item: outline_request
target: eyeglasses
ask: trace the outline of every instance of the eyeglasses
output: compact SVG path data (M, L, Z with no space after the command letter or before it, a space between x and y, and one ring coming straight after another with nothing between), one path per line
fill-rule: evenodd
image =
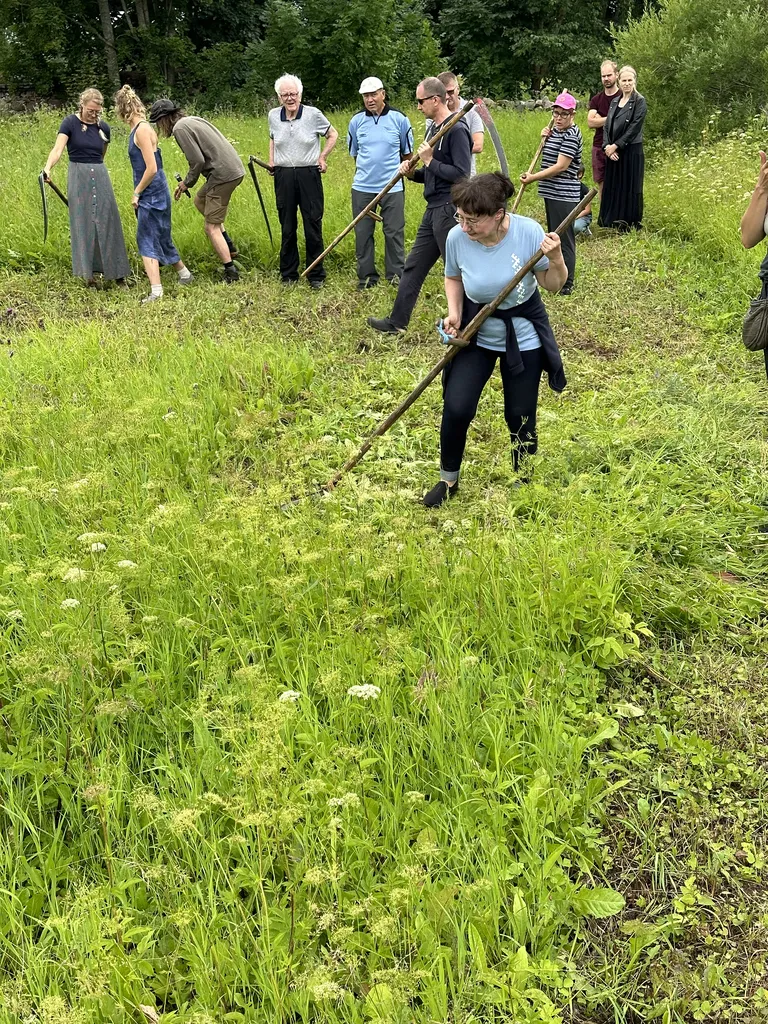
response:
M448 96L452 96L456 94L457 93L457 89L446 89L446 95Z
M292 92L290 93L281 93L280 98L284 100L298 98L299 94L296 92Z
M417 105L420 106L425 102L430 99L435 98L435 93L430 95L422 98L416 98Z
M468 218L458 212L454 214L454 219L460 226L475 227L483 217Z
M558 118L566 118L572 115L573 111L553 111L553 117Z

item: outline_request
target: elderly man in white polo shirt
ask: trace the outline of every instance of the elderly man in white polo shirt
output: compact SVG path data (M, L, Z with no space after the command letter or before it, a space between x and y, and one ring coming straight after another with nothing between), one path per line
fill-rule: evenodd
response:
M364 79L359 90L365 107L351 118L348 131L349 149L357 164L352 185L352 211L355 218L385 186L397 172L402 161L410 157L414 147L413 131L408 116L388 105L383 83L379 78L372 76ZM378 203L382 218L385 243L385 274L390 283L397 284L402 275L405 261L405 194L402 179ZM368 216L355 226L358 290L374 287L380 281L375 262L374 222Z
M280 274L283 284L291 284L299 280L299 256L297 238L299 209L302 216L306 246L306 264L311 264L323 251L322 225L324 198L321 174L327 170L327 159L338 140L338 133L319 109L301 104L303 85L296 76L282 75L274 84L281 106L269 111L270 152L269 161L274 173L276 202L281 228ZM320 262L307 277L311 288L322 288L325 278L324 266ZM326 138L321 152L320 137Z

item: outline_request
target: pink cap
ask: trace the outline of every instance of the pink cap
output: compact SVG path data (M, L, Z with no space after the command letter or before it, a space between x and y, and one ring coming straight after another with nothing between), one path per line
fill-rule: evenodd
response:
M576 98L566 91L562 91L557 97L554 102L553 106L556 106L566 110L575 110L577 105Z

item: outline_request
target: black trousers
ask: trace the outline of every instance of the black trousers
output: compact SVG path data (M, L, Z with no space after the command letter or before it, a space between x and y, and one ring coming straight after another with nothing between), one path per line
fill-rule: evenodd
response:
M294 281L299 279L298 222L298 211L301 211L306 245L306 264L310 264L323 252L322 223L324 208L324 197L321 173L318 166L300 167L276 167L274 177L276 204L281 227L280 271L283 281ZM325 280L325 272L322 262L308 276L309 280Z
M460 351L446 369L443 376L443 390L444 402L440 435L441 457L441 468L449 479L457 479L464 453L469 426L475 417L481 393L499 359L504 398L504 413L511 439L514 470L519 471L521 456L535 454L537 450L536 416L539 386L542 373L543 359L541 349L522 352L524 371L512 376L507 365L505 354L472 345Z
M389 319L396 327L407 327L422 286L429 272L441 256L444 260L447 235L456 223L454 217L456 209L452 202L443 206L427 208L418 229L413 246L406 260L394 305Z
M552 231L567 217L577 204L548 198L544 199L548 231ZM564 287L572 287L574 283L576 259L576 252L575 235L572 226L561 237L562 255L568 271L568 276Z

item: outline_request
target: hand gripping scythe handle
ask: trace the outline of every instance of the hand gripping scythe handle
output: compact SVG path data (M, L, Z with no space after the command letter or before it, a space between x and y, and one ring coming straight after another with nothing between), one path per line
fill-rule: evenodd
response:
M375 440L387 432L394 424L421 395L433 381L477 332L482 325L521 282L528 273L532 271L544 254L539 248L535 253L491 302L485 305L462 331L459 339L459 344L451 345L447 352L400 405L382 421L357 452L325 485L325 491L332 491L347 473L355 467L372 446ZM555 229L557 234L562 235L580 215L583 210L597 194L597 190L593 188L574 208L560 225Z
M542 138L527 172L529 174L533 173L543 150L547 138ZM521 183L513 204L511 213L516 213L526 187L526 183ZM547 127L551 130L554 123L554 117L552 117Z
M304 277L332 251L336 246L370 211L375 210L381 199L405 176L399 170L387 184L308 267L303 272L300 276ZM474 101L467 101L461 109L455 112L429 140L432 146L448 133L474 105ZM418 153L413 153L408 162L409 170L413 170L420 160Z

